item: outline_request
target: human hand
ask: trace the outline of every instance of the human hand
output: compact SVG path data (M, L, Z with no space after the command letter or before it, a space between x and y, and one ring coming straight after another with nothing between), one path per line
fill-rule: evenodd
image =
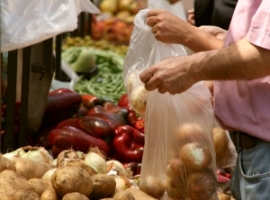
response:
M189 24L170 12L165 10L155 9L153 9L148 12L148 16L146 22L151 28L152 26L152 31L156 39L162 42L167 43L178 43L182 44L184 37L183 37L187 32L188 28L186 27L191 25Z
M223 29L216 26L201 26L198 28L214 36L218 39L222 40L223 42L226 39L227 35L227 31Z
M191 25L195 25L195 14L194 9L191 9L187 11L188 17L187 16L187 20Z
M157 89L161 93L170 92L168 93L174 94L183 92L192 86L192 85L200 80L199 73L194 73L194 72L191 66L194 59L190 58L193 56L179 56L177 57L169 57L165 59L158 63L157 63L141 72L140 77L141 80L145 85L146 90L151 91Z

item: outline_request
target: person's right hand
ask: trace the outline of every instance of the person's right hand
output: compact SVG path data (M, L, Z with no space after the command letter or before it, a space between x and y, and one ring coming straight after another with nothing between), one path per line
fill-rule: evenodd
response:
M218 39L219 39L223 41L226 39L227 35L227 32L229 32L225 30L216 26L201 26L198 28L214 36Z
M188 32L188 27L192 25L184 21L175 15L169 12L169 11L158 9L153 9L148 12L148 17L146 21L147 24L151 27L152 27L152 31L155 36L156 39L162 42L167 43L174 43L183 44L183 40L187 37L185 37Z

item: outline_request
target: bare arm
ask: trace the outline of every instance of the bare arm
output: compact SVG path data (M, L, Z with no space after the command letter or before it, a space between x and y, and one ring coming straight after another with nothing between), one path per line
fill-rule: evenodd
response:
M221 50L217 50L201 53L194 56L198 58L193 59L195 60L198 59L197 67L193 67L197 71L200 66L200 76L199 80L246 80L259 78L265 76L270 75L270 50L265 49L251 44L245 39L243 39L238 42L228 47Z
M217 49L223 48L223 40L221 40L199 28L196 27L182 20L176 16L169 12L165 10L153 9L148 12L148 17L146 21L147 24L152 27L152 31L156 39L162 42L167 43L177 43L185 45L191 49L196 52Z
M153 90L157 88L162 93L167 92L167 91L173 94L183 92L197 82L204 80L218 80L253 79L265 76L270 75L270 51L250 44L246 39L242 39L242 40L228 47L223 49L197 53L190 56L174 57L167 58L145 70L140 75L142 82L144 82L147 90Z

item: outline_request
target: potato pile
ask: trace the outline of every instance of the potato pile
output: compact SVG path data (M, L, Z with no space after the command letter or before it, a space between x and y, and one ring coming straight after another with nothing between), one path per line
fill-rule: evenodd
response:
M111 160L108 165L100 152L94 151L96 152L89 151L88 155L81 152L76 152L71 149L61 152L57 159L53 160L52 158L45 162L36 162L33 157L24 158L15 151L15 154L0 155L0 194L1 200L91 200L107 200L111 199L120 200L134 200L141 199L142 195L138 189L131 188L132 185L128 177L123 176L123 173L127 176L129 176L129 172L123 172L125 169L118 165L117 167L113 166L113 162ZM104 169L104 173L102 174L93 169L95 166L97 170ZM116 169L110 175L107 169ZM40 154L38 152L32 152L35 156ZM134 191L137 198L133 196ZM119 174L118 175L118 170L122 172ZM45 152L46 156L50 154ZM143 196L148 197L145 193ZM139 191L139 197L137 192L137 191ZM94 163L89 163L90 161Z

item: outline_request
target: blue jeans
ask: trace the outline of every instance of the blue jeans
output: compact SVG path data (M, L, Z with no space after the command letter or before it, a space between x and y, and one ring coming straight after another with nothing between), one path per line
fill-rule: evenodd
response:
M231 188L233 196L237 200L270 200L270 142L261 142L251 149L244 149L239 152L236 164L235 172L231 182Z

